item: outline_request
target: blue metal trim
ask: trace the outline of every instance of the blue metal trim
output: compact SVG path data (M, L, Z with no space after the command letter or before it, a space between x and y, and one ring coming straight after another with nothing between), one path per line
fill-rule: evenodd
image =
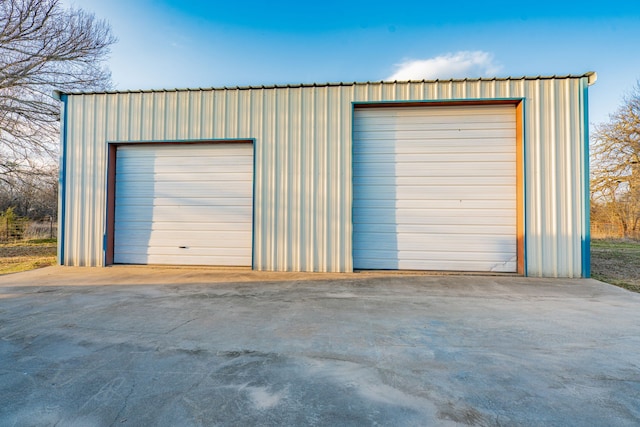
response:
M527 248L528 232L527 234L528 226L527 203L527 178L526 180L527 172L527 134L526 130L527 124L526 119L526 109L527 107L526 98L522 98L522 115L521 119L522 127L522 173L523 174L522 178L523 206L520 207L523 209L523 245L524 267L523 276L528 277L528 263Z
M591 276L590 231L590 176L589 153L589 129L588 106L588 85L583 78L581 82L583 89L583 130L584 134L583 147L583 192L584 208L583 233L581 245L582 253L582 278L588 278Z
M110 217L109 212L109 206L110 190L115 192L115 188L111 189L109 187L109 173L111 166L111 159L109 154L110 152L111 143L107 143L105 146L106 148L106 152L107 166L105 172L105 224L103 238L103 266L108 266L107 261L107 245L108 232L110 221L114 221L115 219Z
M255 212L256 204L256 149L257 141L254 137L252 140L253 150L253 160L252 193L252 223L251 240L252 238L251 247L251 269L256 271L256 253L255 242L256 218Z
M348 272L354 272L354 242L355 234L353 221L354 215L354 181L354 173L353 166L355 157L354 148L354 135L355 113L356 105L359 102L351 101L351 128L350 139L349 141L351 145L351 161L349 165L351 172L350 190L351 196L351 213L350 217L351 233L351 249L350 253L351 259L351 268Z
M65 234L66 212L66 184L67 162L67 123L68 111L67 94L61 94L60 99L63 103L61 123L61 144L59 180L60 202L60 218L58 218L59 229L58 232L59 239L58 243L59 249L59 254L58 265L64 265L65 253Z

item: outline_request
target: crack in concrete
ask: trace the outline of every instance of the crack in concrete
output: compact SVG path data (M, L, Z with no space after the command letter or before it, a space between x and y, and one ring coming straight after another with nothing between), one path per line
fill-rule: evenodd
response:
M132 377L132 384L130 389L126 396L125 395L124 401L122 405L111 424L111 426L115 426L117 422L120 417L127 407L129 398L132 395L136 385L135 377Z

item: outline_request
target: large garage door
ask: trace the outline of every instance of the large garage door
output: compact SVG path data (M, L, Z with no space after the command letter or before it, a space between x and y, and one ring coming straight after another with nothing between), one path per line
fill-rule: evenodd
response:
M398 269L515 272L517 268L516 191L516 154L515 107L511 105L435 107L363 108L355 110L353 179L354 269Z
M114 239L114 263L133 264L217 265L224 266L250 266L252 258L252 210L253 148L251 143L218 143L214 144L142 145L121 146L117 149Z

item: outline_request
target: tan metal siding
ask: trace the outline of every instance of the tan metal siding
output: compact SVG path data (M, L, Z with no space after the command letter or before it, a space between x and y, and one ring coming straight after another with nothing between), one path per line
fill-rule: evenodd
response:
M351 216L351 127L353 102L444 100L455 99L525 98L524 127L526 192L525 197L527 274L535 276L580 277L582 269L581 245L586 236L584 165L585 150L584 93L588 78L584 77L373 83L295 87L143 92L69 95L66 119L66 175L63 263L69 265L104 265L103 236L105 228L107 142L163 141L250 138L256 140L254 251L255 267L261 270L322 271L352 271Z
M539 80L527 85L525 95L529 99L525 124L526 169L527 235L527 264L529 274L539 276L580 277L582 264L581 246L586 218L583 211L586 195L582 180L587 172L583 170L585 132L583 118L582 92L587 79L577 80Z

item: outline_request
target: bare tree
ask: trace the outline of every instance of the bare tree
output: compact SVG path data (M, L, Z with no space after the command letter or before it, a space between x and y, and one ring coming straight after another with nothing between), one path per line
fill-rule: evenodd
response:
M40 167L37 174L30 174L17 177L10 175L6 175L4 180L0 181L0 212L3 212L11 208L17 217L27 218L34 220L39 220L46 217L51 217L55 218L57 215L57 196L58 192L57 177L57 168L52 166Z
M52 89L67 91L83 89L107 89L110 85L110 74L104 63L109 53L110 46L116 41L107 22L96 19L94 15L79 9L64 9L59 0L0 0L0 180L5 180L8 175L38 173L42 165L50 161L57 148L60 104L51 97Z
M598 205L601 215L607 216L614 222L620 225L625 237L640 230L640 81L625 99L623 104L618 111L610 116L610 121L597 126L593 135L591 143L591 170L592 202Z

